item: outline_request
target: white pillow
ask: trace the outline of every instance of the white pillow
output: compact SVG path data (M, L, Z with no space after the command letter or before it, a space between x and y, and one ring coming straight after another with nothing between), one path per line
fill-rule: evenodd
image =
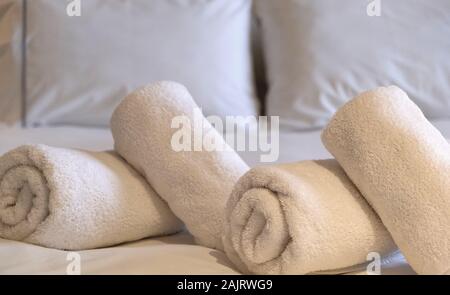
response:
M281 1L257 0L256 10L261 22L267 62L269 90L267 101L267 111L269 115L281 115L280 122L284 128L305 129L324 126L335 110L359 92L379 86L395 84L405 90L429 118L437 118L450 117L450 0L381 0L381 16L368 16L366 6L370 3L369 15L377 13L376 1L347 0L343 1L317 0L285 0Z
M65 6L74 1L42 0L28 1L27 14L27 121L29 125L66 124L107 126L113 109L126 94L138 87L156 80L173 80L186 85L206 115L257 115L258 109L253 82L251 58L251 0L97 0L81 1L81 16L68 17Z
M21 120L22 97L21 86L22 79L21 74L21 49L22 27L21 14L22 12L21 5L14 5L15 0L0 0L0 123L19 124Z

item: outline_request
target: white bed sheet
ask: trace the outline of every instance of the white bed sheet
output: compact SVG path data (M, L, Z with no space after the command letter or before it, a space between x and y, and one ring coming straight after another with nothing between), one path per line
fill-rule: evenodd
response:
M81 255L81 268L82 274L238 274L223 252L195 245L191 236L186 233L181 233L172 236L148 239L108 248L77 252ZM109 130L103 129L92 129L69 127L64 127L29 129L12 128L0 125L0 154L23 144L30 144L41 143L55 146L96 150L107 150L113 148L113 141ZM66 259L67 252L27 244L8 240L0 239L0 274L66 274L66 269L69 263ZM280 156L278 162L298 161L308 159L319 159L331 157L320 142L320 131L297 133L280 133ZM382 274L415 274L400 254L384 262L382 269ZM434 124L446 138L450 138L450 121L441 121ZM251 167L259 164L259 153L240 153ZM351 274L366 274L365 270Z

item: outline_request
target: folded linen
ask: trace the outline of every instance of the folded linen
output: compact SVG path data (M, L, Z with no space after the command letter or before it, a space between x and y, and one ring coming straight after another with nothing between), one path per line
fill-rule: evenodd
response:
M114 152L91 152L51 147L43 145L31 145L19 147L5 154L0 158L0 238L22 241L52 248L71 250L87 249L107 246L152 236L174 233L182 229L182 224L172 213L166 204L152 189L141 176Z
M239 179L227 205L227 219L224 240L226 252L230 258L242 271L258 274L304 274L320 272L329 273L341 273L366 262L367 256L370 252L377 252L384 255L395 251L396 247L387 231L377 216L345 174L335 160L321 160L257 167L252 169Z
M221 239L226 202L233 187L238 178L247 171L248 167L238 155L227 145L222 137L201 114L199 121L198 107L185 87L175 82L157 82L137 90L125 98L114 112L111 121L111 127L117 152L142 174L161 197L166 200L172 210L185 224L198 243L208 247L223 249ZM203 143L204 138L197 138L201 135L207 136L210 142L222 149L210 149L200 145L193 149L180 149L173 146L174 135L180 130L172 128L174 120L185 123L184 127L188 132L185 139Z
M407 94L396 86L378 88L361 94L342 107L334 116L322 134L323 142L378 214L412 267L418 274L449 274L450 258L450 146L440 133L428 122L419 108L408 98Z

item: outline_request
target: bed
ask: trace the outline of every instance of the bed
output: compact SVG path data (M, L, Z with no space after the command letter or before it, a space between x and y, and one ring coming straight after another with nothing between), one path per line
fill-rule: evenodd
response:
M382 85L396 84L406 90L429 118L448 118L450 106L448 102L450 64L447 55L449 43L440 36L448 35L448 1L418 1L411 5L396 1L383 6L383 18L367 20L366 3L356 0L334 7L330 0L304 1L257 1L254 7L251 0L182 1L149 1L145 0L103 1L99 0L83 2L83 22L68 18L64 1L40 0L29 1L3 0L0 6L0 155L23 144L36 144L101 151L113 149L112 135L107 128L112 112L123 97L135 88L151 81L170 79L186 85L205 114L255 116L262 114L281 117L280 151L277 163L332 157L321 143L319 130L345 101L362 91ZM171 236L157 237L101 249L79 251L82 274L239 274L223 252L196 245L190 233L182 232ZM69 265L68 252L8 240L0 239L0 274L66 274ZM415 274L402 255L398 254L383 259L382 274ZM239 152L243 159L252 167L260 164L260 152ZM432 121L446 138L450 138L450 119ZM10 127L2 124L22 124L31 128ZM349 274L368 274L363 267ZM416 59L425 55L428 59Z
M107 248L83 251L78 252L81 258L81 273L86 274L239 274L223 252L196 245L187 231L170 236L152 238ZM13 127L0 126L0 154L22 144L41 143L56 146L97 150L113 149L113 142L109 129L103 129L72 127L60 127L25 129ZM66 274L66 269L69 264L67 257L68 252L41 247L9 240L0 239L0 274ZM280 134L280 153L279 162L284 162L309 159L318 159L331 157L320 142L320 130L305 132L284 132ZM400 253L383 260L382 274L415 274ZM450 138L450 121L435 121L434 124L446 138ZM249 165L254 166L259 164L259 154L251 152L240 154ZM358 271L349 274L366 274L365 267Z

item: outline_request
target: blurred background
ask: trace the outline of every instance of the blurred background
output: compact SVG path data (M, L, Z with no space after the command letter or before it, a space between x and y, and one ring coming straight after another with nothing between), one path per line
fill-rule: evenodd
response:
M21 143L38 141L53 144L97 148L106 148L112 145L108 131L110 115L122 98L136 88L157 80L173 80L185 85L206 115L256 116L280 116L282 149L289 149L292 141L300 142L308 156L326 157L327 153L313 142L319 141L318 133L338 108L359 92L381 86L396 85L403 89L444 134L450 131L450 1L440 0L178 0L0 0L0 126L0 141L7 144L3 150Z

